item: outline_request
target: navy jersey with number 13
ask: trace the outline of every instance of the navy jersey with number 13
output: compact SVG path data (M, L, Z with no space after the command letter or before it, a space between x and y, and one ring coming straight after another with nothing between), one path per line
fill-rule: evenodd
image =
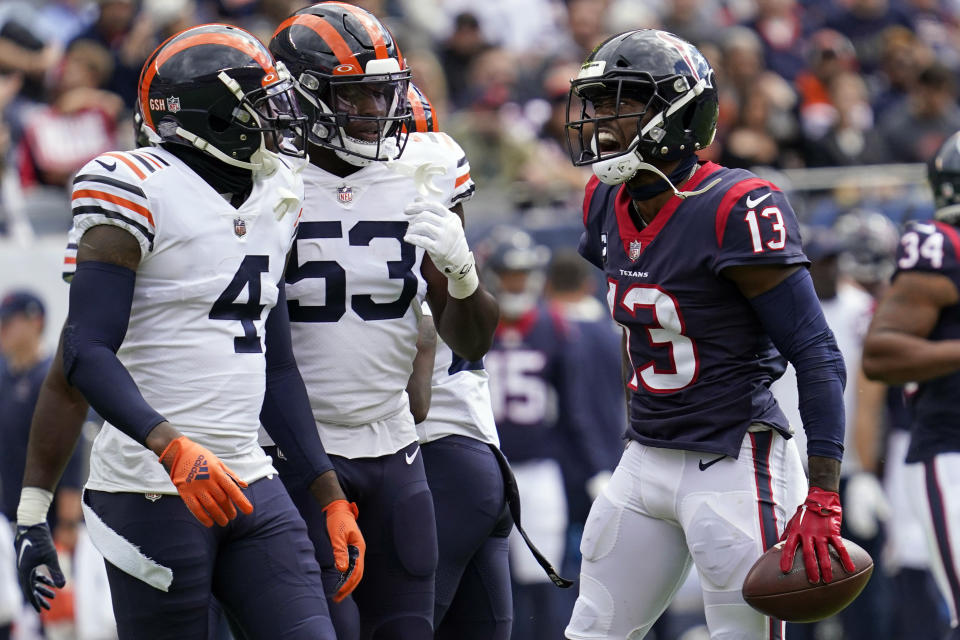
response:
M741 265L807 265L795 214L783 194L773 185L744 170L725 168L709 162L700 165L682 189L691 191L710 185L705 193L683 199L672 197L647 227L638 230L630 214L631 200L624 186L607 186L594 178L588 183L584 203L584 232L578 249L587 260L605 271L608 281L608 301L614 320L626 329L632 370L629 437L652 446L716 453L736 457L748 427L755 423L769 425L789 437L789 425L768 387L784 373L785 361L770 341L750 304L733 282L720 274L724 268Z

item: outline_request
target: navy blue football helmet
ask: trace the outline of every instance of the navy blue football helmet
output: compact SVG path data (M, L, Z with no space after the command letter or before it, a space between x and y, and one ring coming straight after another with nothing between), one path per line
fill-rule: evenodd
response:
M718 116L718 99L713 70L705 58L693 45L668 32L652 29L640 29L616 35L601 44L586 58L577 77L571 81L568 106L567 137L571 159L576 166L590 165L599 179L608 184L618 184L628 181L641 169L648 168L651 161L674 161L684 158L709 145L715 136ZM635 120L636 136L627 148L603 152L599 137L602 123L621 118ZM616 109L612 115L597 116L595 103L602 99L615 101ZM644 105L639 111L623 112L621 98L630 98ZM571 118L579 109L579 119Z
M949 137L934 157L928 164L928 178L933 191L935 210L935 218L951 224L960 224L960 131Z

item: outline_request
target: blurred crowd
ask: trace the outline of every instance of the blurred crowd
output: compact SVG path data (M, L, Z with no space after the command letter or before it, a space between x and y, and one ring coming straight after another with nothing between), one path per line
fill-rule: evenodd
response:
M960 65L960 1L956 0L596 0L524 0L521 11L512 0L358 0L354 3L383 18L400 42L418 83L433 103L442 125L468 152L480 203L493 215L540 210L575 212L587 174L568 163L564 128L568 82L588 52L610 34L641 26L667 29L699 46L715 68L722 103L718 139L702 156L733 167L825 167L924 162L948 134L960 128L957 75ZM238 24L267 41L280 20L307 2L295 0L8 0L0 6L0 151L5 165L4 209L19 206L39 231L61 231L70 226L63 203L72 172L103 150L133 147L131 116L139 70L147 55L168 35L206 20Z

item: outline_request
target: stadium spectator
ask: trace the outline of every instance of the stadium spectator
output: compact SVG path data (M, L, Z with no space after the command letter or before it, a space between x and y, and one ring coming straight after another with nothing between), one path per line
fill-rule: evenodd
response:
M844 72L855 71L857 67L856 54L851 42L841 34L829 29L823 29L813 33L809 40L807 55L808 68L798 74L795 84L799 95L801 122L805 136L815 138L822 136L835 120L829 86L833 79Z
M843 72L831 79L828 88L829 104L822 109L823 114L831 117L828 129L821 135L809 138L805 150L807 166L841 166L875 164L884 162L889 156L883 140L874 128L874 119L865 82L857 73Z
M24 117L19 163L20 178L23 186L29 187L37 184L62 187L67 185L73 173L91 159L115 146L117 125L123 106L121 98L115 94L99 89L110 77L114 67L110 53L102 46L88 39L74 42L64 56L49 92L50 103L28 110Z
M913 32L903 26L894 26L885 30L882 35L881 53L879 70L872 78L872 104L877 120L882 119L890 108L902 104L907 98L911 90L915 85L920 71L932 62L932 52Z
M456 16L454 23L454 32L439 46L439 56L447 81L451 101L455 107L462 108L470 103L471 97L469 71L479 55L491 47L482 34L478 20L473 13L465 12ZM430 95L436 96L436 92Z
M876 70L879 63L882 46L883 32L889 27L899 25L913 31L913 24L908 15L895 3L888 0L851 0L844 3L836 3L837 7L833 15L828 18L826 26L846 35L850 38L857 52L857 56L864 73L871 74Z
M99 12L96 21L78 35L68 46L68 51L82 41L91 40L105 47L112 55L114 64L112 72L103 87L120 96L128 109L132 109L135 103L137 82L141 68L147 57L158 44L155 34L155 26L148 13L138 13L138 3L134 0L98 0Z
M758 34L762 43L766 67L790 81L806 66L803 55L804 43L804 26L802 20L802 10L794 0L756 0L757 12L755 18L747 25Z
M889 150L888 160L892 162L921 162L933 155L947 137L960 128L960 107L957 103L957 80L954 72L939 64L933 64L919 73L916 86L910 91L907 101L890 111L880 124L879 129Z

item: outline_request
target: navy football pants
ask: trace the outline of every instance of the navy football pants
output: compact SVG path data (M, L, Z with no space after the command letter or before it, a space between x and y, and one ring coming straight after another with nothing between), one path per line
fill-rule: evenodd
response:
M349 459L334 455L330 456L348 500L356 502L359 510L358 523L367 545L364 576L352 596L359 614L359 637L363 640L430 640L433 636L433 624L437 539L433 503L424 470L423 460L416 442L393 454L374 458ZM316 550L316 557L322 568L328 595L332 595L339 574L335 568L325 522L325 515L307 490L293 490L295 504L300 508ZM348 601L331 606L339 640L353 640L357 635L356 613ZM291 478L288 461L274 457L275 465L282 477Z
M320 573L305 526L278 478L263 478L243 490L255 509L251 515L240 514L225 527L204 527L186 507L179 496L165 495L152 502L140 493L85 492L88 504L106 525L139 548L144 555L173 570L173 581L168 592L160 591L106 563L120 640L207 640L211 613L211 594L216 597L227 615L242 629L247 640L331 640L335 637L323 592Z
M436 513L439 555L436 583L435 624L437 628L436 638L455 640L506 640L510 637L512 622L512 602L508 555L508 537L512 524L506 506L503 478L496 458L488 445L471 438L460 436L448 436L422 446L422 453Z

